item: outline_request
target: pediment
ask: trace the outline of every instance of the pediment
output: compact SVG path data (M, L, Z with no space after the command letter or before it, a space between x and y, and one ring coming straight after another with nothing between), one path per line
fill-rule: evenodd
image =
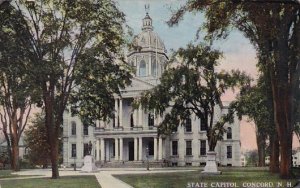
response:
M133 91L143 91L151 89L155 86L154 85L148 82L138 78L134 77L133 79L132 77L132 83L124 89L120 91L126 91L124 92Z

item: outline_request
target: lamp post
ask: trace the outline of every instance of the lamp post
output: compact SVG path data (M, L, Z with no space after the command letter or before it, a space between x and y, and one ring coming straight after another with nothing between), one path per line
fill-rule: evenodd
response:
M146 154L147 164L147 168L145 169L149 170L149 149L147 145L146 150Z

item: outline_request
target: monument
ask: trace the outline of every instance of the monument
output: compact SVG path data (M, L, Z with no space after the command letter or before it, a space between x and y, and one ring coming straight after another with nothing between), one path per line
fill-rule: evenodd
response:
M222 172L217 170L216 159L216 152L213 152L209 151L208 153L207 151L207 156L206 165L204 169L205 170L200 173L204 174L208 174L215 175L222 174L220 173Z
M94 158L91 154L92 148L92 144L90 140L88 147L88 156L87 154L84 158L84 164L82 168L81 169L82 172L93 172L98 171L97 167L96 167Z

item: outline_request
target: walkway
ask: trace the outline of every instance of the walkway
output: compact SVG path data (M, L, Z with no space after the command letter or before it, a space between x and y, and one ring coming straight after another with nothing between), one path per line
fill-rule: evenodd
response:
M74 171L70 168L66 169L60 169L60 176L74 176L91 175L95 175L96 178L98 182L101 186L103 188L109 188L113 187L124 188L133 188L133 187L118 179L112 176L112 175L123 174L137 174L158 173L167 173L178 172L195 171L196 169L194 170L180 169L160 168L150 169L150 171L145 170L147 169L139 168L105 168L99 169L100 171L99 172L91 173L84 173L80 171ZM40 178L43 177L51 177L51 169L34 169L32 170L26 170L18 172L13 173L21 176L24 175L36 175L39 177L21 177L7 178L1 180L18 179Z

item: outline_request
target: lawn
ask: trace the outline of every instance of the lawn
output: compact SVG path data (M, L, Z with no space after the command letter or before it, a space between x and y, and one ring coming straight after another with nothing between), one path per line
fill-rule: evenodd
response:
M3 188L101 188L97 181L96 177L94 176L66 176L64 177L60 177L59 179L41 178L26 179L12 180L0 180L0 187Z
M180 172L148 174L130 175L115 175L115 177L127 183L136 188L181 188L204 187L227 187L225 188L234 187L280 187L284 188L291 187L296 183L296 179L286 180L281 180L277 175L271 174L266 170L244 169L246 170L240 169L222 169L222 175L213 175L209 176L200 174L202 173L199 170L191 172Z
M10 170L0 170L0 180L6 178L20 177L21 176L14 174L10 174L14 171ZM23 175L22 177L24 177Z

